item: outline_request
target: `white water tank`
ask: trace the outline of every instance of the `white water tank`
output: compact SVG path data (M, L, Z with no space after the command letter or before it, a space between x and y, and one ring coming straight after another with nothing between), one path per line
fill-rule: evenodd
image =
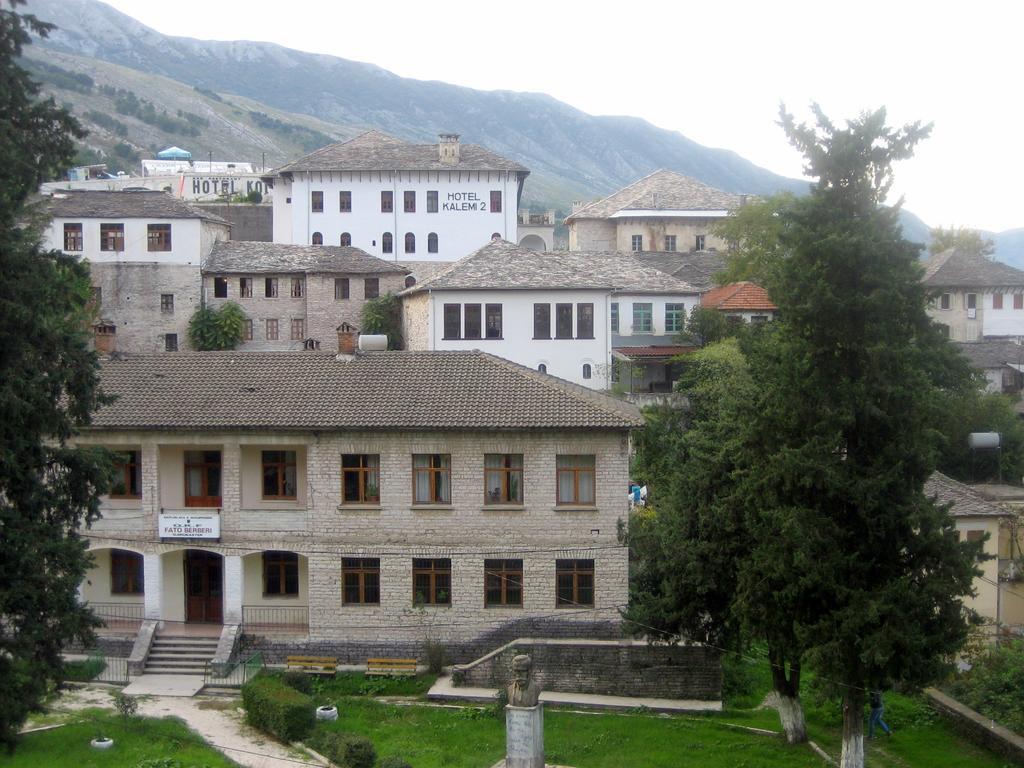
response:
M387 351L387 346L388 338L386 334L364 334L359 336L358 343L359 350L364 352L381 351Z
M968 446L972 449L991 449L1000 447L1000 434L996 432L975 432L968 435Z

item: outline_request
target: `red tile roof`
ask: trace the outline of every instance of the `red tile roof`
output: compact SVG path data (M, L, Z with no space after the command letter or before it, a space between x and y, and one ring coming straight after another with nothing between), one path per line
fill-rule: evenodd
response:
M613 351L631 359L646 358L655 358L670 357L693 351L697 348L693 346L673 345L662 345L660 346L637 346L615 347Z
M773 311L779 309L770 300L765 289L749 281L743 281L716 288L702 295L701 300L701 306L726 311Z

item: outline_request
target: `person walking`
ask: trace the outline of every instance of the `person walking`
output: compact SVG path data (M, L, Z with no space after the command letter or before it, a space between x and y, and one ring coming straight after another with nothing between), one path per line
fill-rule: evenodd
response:
M892 731L882 718L884 713L884 706L882 697L882 693L880 689L875 689L870 692L869 696L870 708L871 706L868 729L868 738L873 740L876 723L888 736L892 736Z

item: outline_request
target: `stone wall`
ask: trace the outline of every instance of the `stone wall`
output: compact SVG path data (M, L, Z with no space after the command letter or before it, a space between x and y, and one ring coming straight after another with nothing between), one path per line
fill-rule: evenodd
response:
M405 349L412 350L430 350L430 294L425 291L402 297L402 313L403 333Z
M230 222L232 226L230 240L272 242L273 236L272 204L268 203L262 204L194 204L198 207L206 210Z
M594 694L702 700L721 700L722 672L717 652L702 646L656 645L634 640L604 641L589 639L519 639L475 662L452 670L454 686L495 688L505 685L512 677L511 661L515 655L529 654L533 662L533 676L545 690Z
M972 741L1007 758L1020 765L1024 765L1024 738L978 713L936 689L926 689L925 694L931 706L951 723L955 729Z
M569 236L569 251L587 250L612 251L616 249L616 225L613 220L593 219L580 219L570 222L568 226Z

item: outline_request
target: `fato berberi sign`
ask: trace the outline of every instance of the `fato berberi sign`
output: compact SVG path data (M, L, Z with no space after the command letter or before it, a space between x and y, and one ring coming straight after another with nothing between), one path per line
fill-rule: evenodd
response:
M220 539L220 517L216 514L159 514L159 538Z

